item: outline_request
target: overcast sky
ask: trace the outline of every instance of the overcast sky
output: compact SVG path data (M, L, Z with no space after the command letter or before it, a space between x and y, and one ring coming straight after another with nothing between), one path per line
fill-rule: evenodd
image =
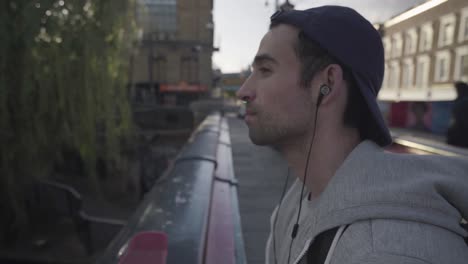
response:
M223 73L232 72L237 72L248 67L252 60L256 52L261 39L268 29L269 22L269 18L274 11L274 4L275 0L215 0L213 13L214 17L215 29L214 45L220 48L220 52L215 52L213 56L213 67L221 69ZM383 21L412 7L426 1L424 0L339 0L334 1L328 0L290 0L291 3L295 5L295 9L303 10L312 7L324 5L341 5L350 7L355 9L370 21L374 23ZM282 3L286 0L281 0L278 2ZM268 7L264 4L268 1Z

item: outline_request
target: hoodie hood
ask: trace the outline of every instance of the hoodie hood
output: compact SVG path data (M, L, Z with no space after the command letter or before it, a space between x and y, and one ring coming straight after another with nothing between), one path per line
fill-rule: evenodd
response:
M444 228L463 236L468 235L460 225L461 218L468 218L468 163L467 159L439 156L389 153L370 141L364 141L353 150L328 184L324 191L313 204L315 215L314 226L305 227L313 238L317 234L330 228L368 219L390 219L412 221L429 224Z
M299 230L292 247L292 256L297 256L307 242L312 240L323 231L336 227L373 219L383 219L409 221L432 225L448 230L464 238L468 233L459 225L462 218L468 219L468 160L460 158L426 155L402 154L394 154L384 150L371 141L364 141L351 152L332 178L320 196L310 202L304 197L303 210L299 222ZM275 231L277 239L286 239L290 241L291 234L297 215L299 199L302 182L296 179L280 205L273 213L271 220L271 224ZM287 256L289 249L289 241L277 250L279 256ZM273 222L278 214L277 223Z
M297 218L298 205L302 182L296 179L280 205L273 213L271 223L275 238L270 237L269 242L274 241L278 242L276 253L279 263L285 263L290 249L293 257L300 255L303 249L320 233L332 228L377 219L385 219L431 225L445 230L464 238L468 233L459 225L462 218L468 219L468 160L460 158L428 155L400 154L391 153L384 150L371 141L364 141L351 152L332 178L320 196L310 201L304 198L297 237L290 246L290 239L292 230ZM272 244L268 244L267 249L267 258L273 258Z

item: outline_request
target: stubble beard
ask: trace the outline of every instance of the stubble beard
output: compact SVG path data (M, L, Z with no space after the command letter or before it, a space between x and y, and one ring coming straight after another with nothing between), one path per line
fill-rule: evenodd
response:
M280 120L276 117L272 115L262 115L261 113L257 113L256 123L249 125L249 136L251 140L255 145L264 146L268 146L280 152L282 152L285 146L287 146L289 141L291 137L295 137L301 134L300 130L297 126L298 124L289 119L289 122L285 122L285 120Z
M281 129L278 129L278 123L272 115L267 115L263 113L257 112L256 117L255 123L249 125L249 136L251 140L255 145L264 146L271 145L281 137L282 133Z
M276 113L268 111L263 111L258 107L252 109L256 110L256 117L253 123L249 125L249 137L254 144L261 146L269 146L278 151L281 152L292 145L303 144L299 142L310 132L313 113L316 110L312 102L308 100L297 100L298 105L299 107L295 109L297 111L290 112L286 115L280 113ZM299 98L307 98L308 94L307 92ZM304 115L304 111L312 114L309 115Z

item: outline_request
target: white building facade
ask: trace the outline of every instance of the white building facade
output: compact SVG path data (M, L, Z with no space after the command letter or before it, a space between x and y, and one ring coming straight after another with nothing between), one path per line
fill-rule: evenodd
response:
M382 39L385 50L385 75L379 99L390 104L388 116L390 125L409 127L414 119L414 105L427 105L428 112L424 118L429 130L442 134L448 125L450 117L450 104L457 96L453 84L457 81L468 82L468 0L429 0L420 5L392 18L381 25ZM407 110L408 116L403 115ZM394 119L398 115L400 120Z

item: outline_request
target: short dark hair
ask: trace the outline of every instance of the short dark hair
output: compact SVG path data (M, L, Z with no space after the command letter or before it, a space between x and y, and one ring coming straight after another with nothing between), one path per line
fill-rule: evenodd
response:
M343 74L343 78L346 82L348 86L348 91L347 102L344 113L344 125L350 127L358 129L362 140L363 139L371 138L367 126L373 123L370 111L368 110L367 105L361 93L356 85L350 69L346 67L316 42L306 37L303 31L299 31L298 40L294 45L294 49L301 64L301 69L300 82L302 86L307 87L317 73L326 67L331 64L337 64L342 68ZM270 29L275 27L280 23L270 23Z

